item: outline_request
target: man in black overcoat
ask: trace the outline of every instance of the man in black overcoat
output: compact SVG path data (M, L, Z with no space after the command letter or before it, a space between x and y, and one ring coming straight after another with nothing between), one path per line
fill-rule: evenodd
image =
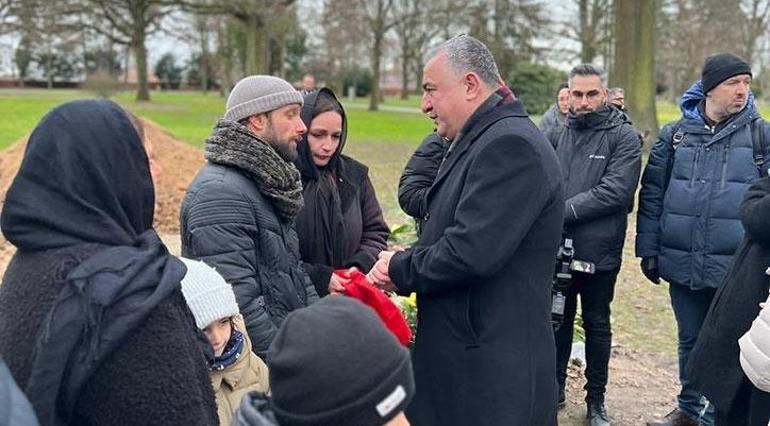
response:
M422 109L435 123L438 135L452 141L426 198L420 238L414 247L398 253L384 252L368 276L381 288L417 294L419 320L413 356L417 393L406 414L413 425L556 425L556 391L554 339L550 321L550 282L561 233L564 205L559 167L554 151L508 88L503 85L490 50L476 39L463 35L446 41L429 60L424 68Z

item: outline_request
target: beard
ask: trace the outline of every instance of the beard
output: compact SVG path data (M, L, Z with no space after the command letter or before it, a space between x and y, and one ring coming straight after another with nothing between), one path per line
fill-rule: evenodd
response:
M288 138L284 140L280 138L276 132L272 122L268 121L268 127L264 135L264 139L279 155L283 159L287 162L292 162L298 157L297 148L298 141L296 137ZM292 148L291 141L295 142Z

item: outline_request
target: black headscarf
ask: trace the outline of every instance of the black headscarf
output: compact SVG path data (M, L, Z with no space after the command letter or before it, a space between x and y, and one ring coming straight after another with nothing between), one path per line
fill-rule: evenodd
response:
M295 222L299 239L302 261L343 268L343 264L352 253L344 253L345 231L345 224L337 181L342 175L340 156L346 140L347 122L343 108L332 91L326 87L305 96L301 117L309 130L312 121L319 113L317 106L319 99L325 98L334 102L339 106L342 118L342 131L339 146L326 166L320 167L315 165L308 142L308 130L299 144L296 164L302 175L304 206L297 216Z
M61 284L61 289L38 334L31 375L25 390L42 424L67 424L71 418L80 391L104 360L123 343L126 337L147 318L154 308L177 288L187 269L179 260L170 255L152 228L154 209L154 192L147 155L140 138L128 117L118 105L106 100L82 100L64 104L54 109L43 118L30 137L20 169L7 194L0 221L3 235L22 252L45 250L85 244L98 244L105 247L71 270Z

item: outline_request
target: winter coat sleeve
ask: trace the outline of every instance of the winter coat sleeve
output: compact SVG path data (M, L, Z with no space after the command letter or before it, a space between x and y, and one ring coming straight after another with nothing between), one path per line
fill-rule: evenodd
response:
M660 221L663 211L663 203L670 176L674 152L671 140L673 132L672 125L663 128L657 141L651 151L645 168L639 193L639 205L637 215L636 257L650 257L659 255L660 247Z
M519 137L503 136L491 140L479 147L479 151L471 161L465 182L454 216L454 224L446 228L443 234L435 243L425 246L416 246L403 252L396 253L390 260L389 274L400 293L416 292L422 294L437 292L466 286L476 278L493 275L503 267L526 237L532 225L538 218L552 195L546 190L532 192L532 188L548 188L556 186L558 182L551 182L540 153L531 142Z
M361 184L360 196L362 223L362 232L360 244L357 251L346 263L346 267L356 267L360 270L365 273L369 271L376 261L379 253L387 248L387 241L390 231L383 217L382 210L376 196L374 188L368 175L365 176Z
M551 128L558 124L558 119L555 113L555 105L549 108L543 115L539 124L539 129L544 133Z
M220 186L208 190L218 192L216 199L209 198L207 202L195 203L190 207L187 218L187 232L184 256L201 260L215 268L233 288L241 312L245 320L246 328L253 345L254 350L260 357L264 355L277 329L266 312L262 286L259 280L259 269L257 259L258 228L254 214L247 199L232 188Z
M764 177L757 180L747 191L740 212L743 225L746 232L751 239L766 248L770 248L770 178Z
M416 219L422 219L426 212L426 198L428 191L432 185L444 157L446 150L444 142L440 136L434 132L426 137L408 161L400 178L398 193L399 204L405 213Z
M586 191L578 193L565 201L565 225L584 223L611 214L619 212L626 212L628 207L632 202L638 182L641 166L641 152L637 134L630 125L624 125L618 134L618 139L614 150L611 154L604 174L597 185Z

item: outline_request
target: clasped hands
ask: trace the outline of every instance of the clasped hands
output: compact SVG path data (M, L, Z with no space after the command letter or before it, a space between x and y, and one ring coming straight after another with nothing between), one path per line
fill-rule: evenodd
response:
M398 251L403 251L403 249L399 247L394 247L394 249L390 251L382 251L378 256L378 260L367 275L367 278L378 288L385 291L395 292L397 288L391 280L389 276L389 263L393 255Z

